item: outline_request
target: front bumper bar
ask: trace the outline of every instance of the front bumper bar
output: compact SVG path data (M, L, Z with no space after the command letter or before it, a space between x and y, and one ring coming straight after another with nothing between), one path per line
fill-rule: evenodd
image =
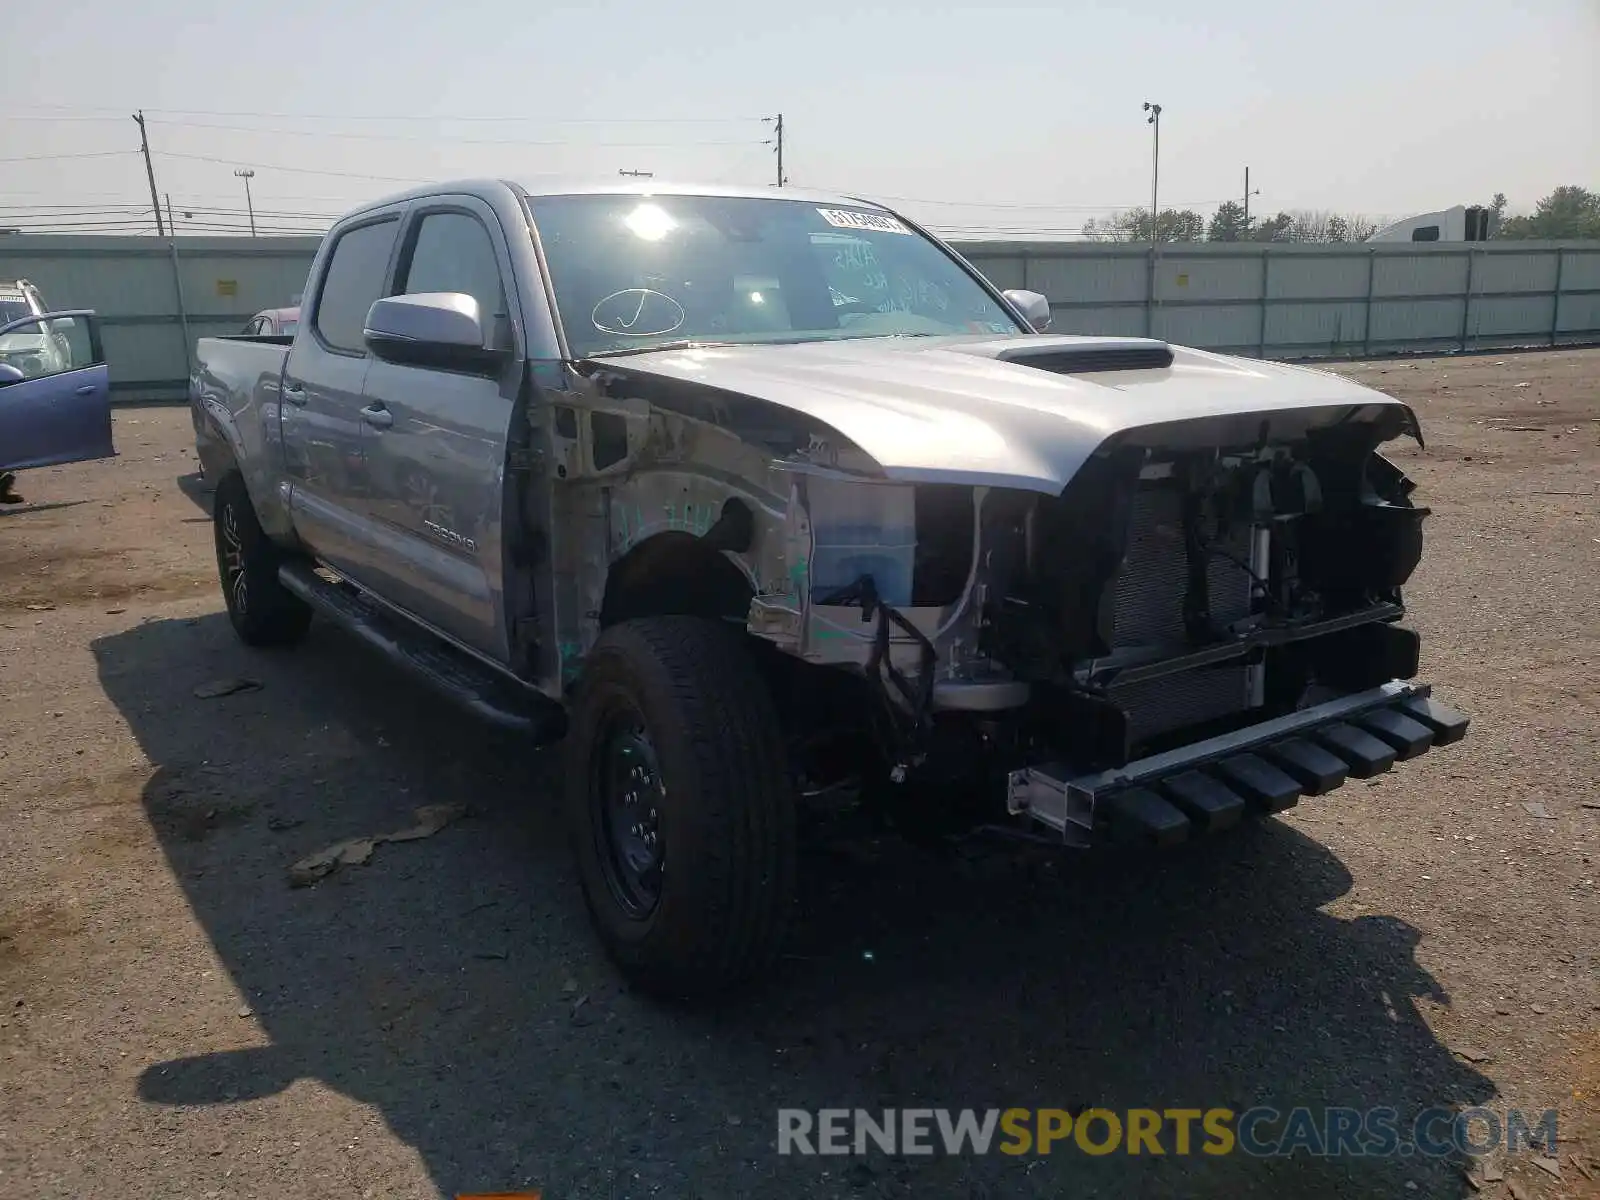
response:
M1385 772L1395 763L1462 739L1470 719L1432 699L1429 686L1396 681L1105 771L1083 775L1056 763L1015 770L1008 777L1008 808L1013 815L1025 815L1060 834L1066 846L1088 846L1099 834L1116 840L1169 846L1194 834L1228 828L1250 812L1275 813L1294 805L1302 795L1322 795L1351 777L1365 778Z

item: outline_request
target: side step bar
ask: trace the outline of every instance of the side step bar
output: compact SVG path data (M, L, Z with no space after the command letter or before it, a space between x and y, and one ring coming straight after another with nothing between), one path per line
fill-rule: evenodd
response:
M312 607L403 668L415 674L447 698L474 715L496 726L532 737L539 744L560 740L564 733L565 715L561 707L534 689L497 670L361 592L355 585L323 578L309 562L297 561L284 564L279 571L280 582Z
M1167 845L1234 825L1246 812L1275 813L1294 805L1302 795L1319 796L1341 785L1347 777L1369 778L1435 747L1452 744L1465 736L1470 718L1432 699L1428 686L1397 681L1102 772L1083 774L1054 763L1011 772L1008 781L1008 808L1013 815L1025 814L1061 835L1065 845L1087 847L1096 833L1108 833L1114 841Z

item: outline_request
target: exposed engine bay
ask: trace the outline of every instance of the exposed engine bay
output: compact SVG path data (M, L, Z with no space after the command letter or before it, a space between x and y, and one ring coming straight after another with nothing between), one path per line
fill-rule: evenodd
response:
M1004 759L1062 759L1087 769L1117 768L1137 757L1295 710L1318 695L1357 691L1416 674L1416 635L1393 625L1403 614L1400 590L1420 559L1425 509L1411 505L1412 483L1373 449L1371 426L1334 425L1288 443L1271 439L1271 420L1262 420L1255 444L1170 452L1127 443L1098 452L1059 497L948 485L885 485L914 516L908 585L889 595L871 572L808 591L802 655L820 662L857 657L882 710L879 736L894 778L912 784L923 774L942 783L970 774L979 745L1003 750ZM771 598L758 598L751 628L774 635ZM834 483L812 476L808 493L837 509ZM876 545L866 559L898 572ZM810 515L814 542L833 531Z
M1073 825L1094 826L1096 793L1199 745L1227 748L1238 730L1297 728L1296 713L1339 719L1328 703L1359 696L1362 708L1412 701L1412 691L1382 692L1416 676L1420 642L1402 626L1402 588L1419 562L1427 509L1412 504L1413 485L1378 449L1397 435L1421 436L1410 410L1386 398L1207 414L1115 429L1087 446L1060 490L941 479L937 470L886 472L881 442L870 455L834 428L777 406L636 372L626 360L597 367L579 386L606 398L576 405L566 424L566 518L601 532L610 571L598 587L599 546L589 546L558 575L581 583L566 611L587 609L593 626L572 630L576 647L642 605L739 621L765 656L804 794L856 793L904 813L924 831L969 828L1028 812L1074 843ZM1130 341L1030 353L1038 374L1159 379L1140 355L1173 355L1164 344ZM690 552L710 548L736 572Z

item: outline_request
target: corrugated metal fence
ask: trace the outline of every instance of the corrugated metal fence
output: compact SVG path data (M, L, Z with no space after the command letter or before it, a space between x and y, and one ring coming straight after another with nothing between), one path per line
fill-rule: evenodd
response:
M50 308L92 308L101 315L114 398L131 401L185 397L191 349L197 337L240 332L253 314L261 309L288 305L301 293L319 238L181 237L168 241L150 237L0 235L0 280L29 279L38 286Z
M1600 242L1522 242L1463 244L1175 244L1153 249L1140 244L976 242L957 247L999 287L1028 287L1051 297L1055 331L1159 336L1186 345L1270 358L1334 357L1600 342ZM185 394L190 349L196 337L239 331L256 310L293 303L302 290L317 239L82 237L0 236L0 279L31 278L54 308L91 307L103 314L114 388L124 400L178 398Z
M1600 242L1509 242L1464 244L1296 244L1210 243L1161 246L1084 243L968 243L958 246L973 264L1001 288L1028 288L1050 296L1057 332L1158 336L1180 344L1266 358L1349 357L1382 354L1583 343L1600 340Z

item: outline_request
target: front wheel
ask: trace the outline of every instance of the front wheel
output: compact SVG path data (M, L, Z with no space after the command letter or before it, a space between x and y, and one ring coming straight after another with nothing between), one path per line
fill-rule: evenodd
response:
M585 898L606 949L628 977L649 992L677 996L707 994L751 978L771 964L781 947L794 897L795 810L779 725L768 694L736 633L714 622L690 617L659 617L622 622L604 633L587 658L566 740L566 815Z
M250 646L293 645L306 635L312 615L310 606L283 586L277 574L286 557L261 528L241 475L233 470L218 483L213 502L214 534L220 581L230 621L239 637Z

